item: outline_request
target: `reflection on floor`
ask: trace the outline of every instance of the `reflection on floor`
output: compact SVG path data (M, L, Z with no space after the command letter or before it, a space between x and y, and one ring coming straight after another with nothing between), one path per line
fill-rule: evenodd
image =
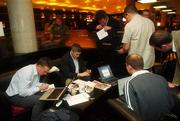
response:
M46 38L43 34L44 33L40 33L37 35L38 37L39 48L42 50L51 48L64 47L64 46L67 47L71 47L72 45L72 44L76 43L81 44L79 45L83 48L96 48L96 44L95 40L92 39L89 35L87 31L88 30L71 30L68 35L63 38L55 39L57 40L49 40L49 37Z
M70 47L73 43L79 43L82 48L96 48L96 45L95 40L91 39L89 36L87 31L85 30L72 30L70 33L70 37L68 39L65 43L65 47L66 46Z

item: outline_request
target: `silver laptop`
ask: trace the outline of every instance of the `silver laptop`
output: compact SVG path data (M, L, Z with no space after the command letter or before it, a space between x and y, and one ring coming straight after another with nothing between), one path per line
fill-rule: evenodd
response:
M118 78L114 76L111 69L109 65L104 65L99 67L98 66L98 71L100 75L100 78L103 82L113 84L111 83L116 83L117 85L117 82Z
M59 100L59 99L61 95L61 93L64 87L56 87L58 88L50 89L45 92L44 93L39 99L40 100L52 101L56 101Z

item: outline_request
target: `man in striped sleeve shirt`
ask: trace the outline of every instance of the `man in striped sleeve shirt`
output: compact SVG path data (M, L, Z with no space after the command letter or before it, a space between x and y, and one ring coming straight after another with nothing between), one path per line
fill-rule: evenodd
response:
M164 115L170 112L174 104L173 101L172 96L169 94L168 83L162 76L155 74L143 69L144 65L143 59L140 55L136 54L132 54L126 57L126 67L128 72L132 75L130 80L127 81L124 88L124 91L126 102L129 108L134 111L137 115L141 117L143 121L157 121Z

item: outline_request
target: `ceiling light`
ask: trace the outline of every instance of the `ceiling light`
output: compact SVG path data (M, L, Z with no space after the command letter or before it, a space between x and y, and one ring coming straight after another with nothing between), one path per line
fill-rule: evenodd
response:
M137 2L144 3L150 3L157 2L157 0L140 0Z
M168 7L165 5L161 5L159 6L154 6L153 8L157 9L166 8Z
M162 10L162 12L170 12L174 10L171 9L166 9Z
M176 12L169 12L166 14L176 14Z

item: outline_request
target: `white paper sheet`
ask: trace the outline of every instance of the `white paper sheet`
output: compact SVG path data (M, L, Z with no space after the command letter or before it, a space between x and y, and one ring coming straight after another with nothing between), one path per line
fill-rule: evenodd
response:
M86 93L81 93L73 96L69 96L65 98L64 98L67 102L69 106L71 106L85 102L89 101L90 96Z
M4 34L3 25L1 21L0 22L0 36L4 36Z
M102 29L96 33L99 39L100 40L101 40L109 35L108 34L104 29L105 28Z

